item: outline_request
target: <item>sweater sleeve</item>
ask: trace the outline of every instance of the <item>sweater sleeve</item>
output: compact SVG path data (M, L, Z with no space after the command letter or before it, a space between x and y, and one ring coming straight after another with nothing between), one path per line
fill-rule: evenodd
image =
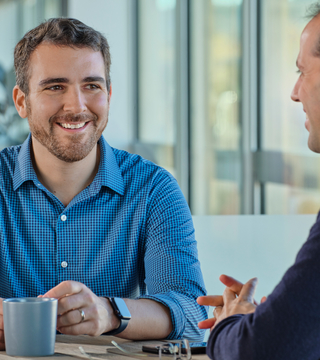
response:
M293 266L289 268L266 302L257 307L255 313L244 315L235 315L225 319L218 324L211 333L208 343L207 353L210 358L216 360L249 360L257 359L261 360L280 359L290 360L303 359L320 359L320 353L320 239L320 224L319 215L317 221L311 230L308 239L299 252Z

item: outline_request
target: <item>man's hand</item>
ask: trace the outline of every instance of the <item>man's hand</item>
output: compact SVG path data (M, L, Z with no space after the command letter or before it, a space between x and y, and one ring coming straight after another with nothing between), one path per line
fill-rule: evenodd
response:
M3 303L2 305L3 300L4 299L0 298L0 351L6 350L5 349L4 331L3 314Z
M224 304L223 296L221 295L209 295L207 296L201 296L197 298L197 300L198 304L203 305L207 305L215 307L219 306L223 306ZM239 295L241 290L243 286L243 284L237 280L229 276L225 275L220 275L219 280L232 291L236 294ZM212 328L216 322L216 318L214 317L205 320L198 323L198 327L201 329L205 329Z
M201 305L204 305L216 307L222 307L224 304L224 300L222 295L209 295L207 296L202 296L197 298L197 302ZM225 275L220 275L219 279L224 285L237 295L239 295L244 285L237 280L229 276ZM216 316L211 318L207 319L198 323L199 328L204 329L213 328L216 321ZM266 297L261 298L261 303L266 302ZM254 299L254 304L258 306L258 304Z
M58 299L58 310L57 329L62 333L70 335L78 335L85 334L95 336L101 335L103 333L117 328L120 324L119 319L115 316L112 308L109 302L106 298L96 296L91 290L81 283L73 281L64 281L46 293L43 297L49 297ZM83 311L85 315L84 322L82 319L81 311Z
M254 303L254 295L258 280L257 278L253 278L248 281L243 287L238 297L236 296L235 292L231 291L228 287L224 290L223 296L224 306L220 306L216 307L214 311L214 315L216 319L214 326L216 326L219 322L228 317L237 314L246 314L253 313L257 307Z

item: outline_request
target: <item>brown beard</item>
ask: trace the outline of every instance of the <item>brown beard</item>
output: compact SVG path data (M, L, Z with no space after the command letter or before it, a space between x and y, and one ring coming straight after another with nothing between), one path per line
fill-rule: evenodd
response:
M89 154L98 141L107 124L107 121L103 128L99 130L97 124L98 117L95 115L84 114L76 115L69 114L62 116L53 115L49 120L49 133L42 127L37 125L32 116L31 106L27 100L27 113L29 125L32 136L52 154L62 161L71 163L82 160ZM54 134L54 127L56 123L60 123L69 122L69 121L81 123L91 121L90 127L93 128L92 135L87 142L83 142L84 133L73 134L68 143L68 146L59 141L59 137Z

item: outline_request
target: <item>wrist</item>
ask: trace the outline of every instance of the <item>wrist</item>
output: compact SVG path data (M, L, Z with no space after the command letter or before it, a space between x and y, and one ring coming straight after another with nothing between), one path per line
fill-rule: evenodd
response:
M113 309L113 313L116 318L118 319L117 326L111 330L107 331L104 335L116 335L124 331L126 328L131 318L131 315L129 310L125 302L122 298L112 297L106 299L108 300L108 305Z
M107 311L107 321L105 325L105 329L104 333L107 332L114 330L119 328L120 324L120 320L116 315L114 312L113 308L108 297L102 297L105 307Z

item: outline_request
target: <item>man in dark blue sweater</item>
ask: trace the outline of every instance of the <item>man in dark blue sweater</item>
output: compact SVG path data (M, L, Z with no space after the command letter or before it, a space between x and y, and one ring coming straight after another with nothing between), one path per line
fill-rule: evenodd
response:
M207 353L213 360L278 360L316 360L320 358L320 215L311 230L308 239L299 252L293 266L288 269L281 281L267 299L263 299L261 304L257 305L252 297L257 283L257 279L251 279L244 285L227 276L223 275L219 279L227 286L222 296L210 296L198 298L198 304L215 306L214 317L198 324L200 328L212 328L207 348ZM308 146L313 152L320 153L320 2L313 5L311 19L301 35L300 50L297 60L297 66L300 74L291 95L292 101L301 102L306 115L305 127L309 132Z

